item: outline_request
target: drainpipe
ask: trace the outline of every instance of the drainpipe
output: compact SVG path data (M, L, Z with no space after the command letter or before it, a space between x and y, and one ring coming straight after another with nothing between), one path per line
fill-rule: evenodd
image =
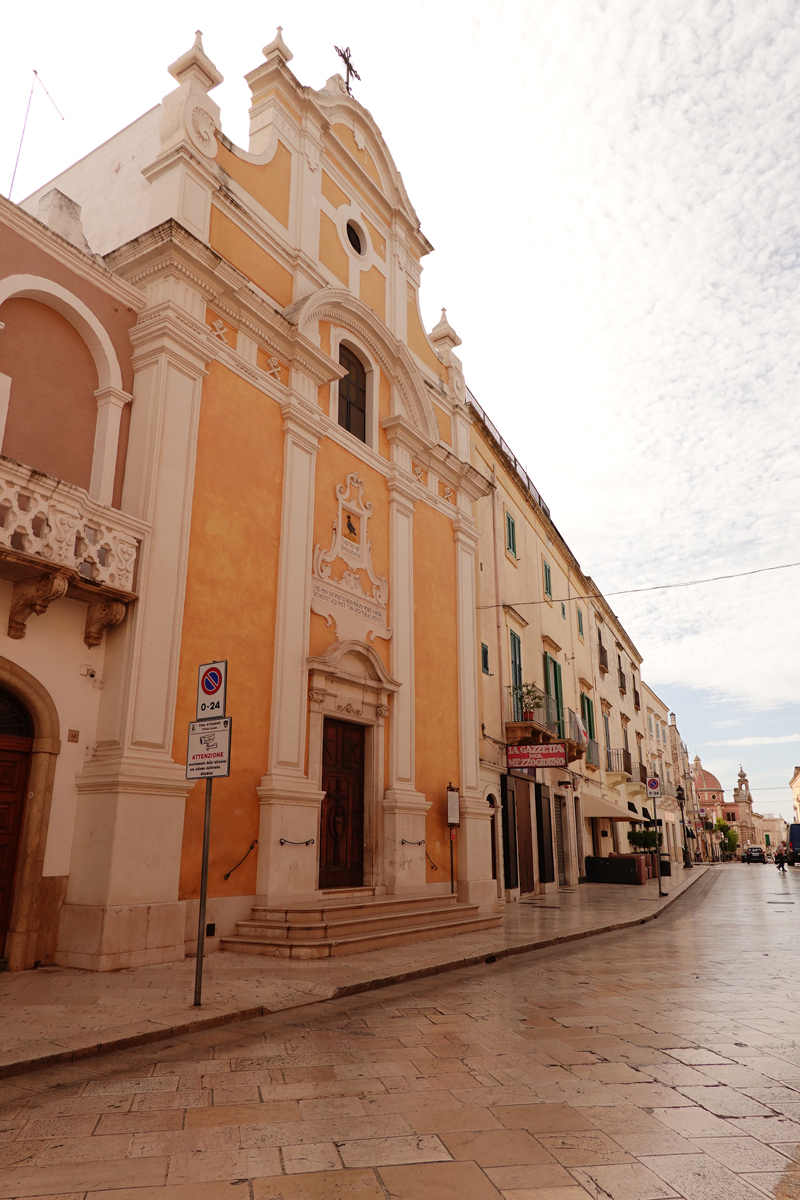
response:
M504 661L504 644L500 581L500 569L501 565L498 532L499 519L498 514L499 498L497 488L497 472L496 463L492 464L492 517L497 643L498 660L497 670L500 704L500 719L501 737L504 741L506 695ZM496 815L500 818L500 826L495 820L496 859L498 866L497 892L500 899L505 894L504 875L504 848L501 833L502 816L499 807Z

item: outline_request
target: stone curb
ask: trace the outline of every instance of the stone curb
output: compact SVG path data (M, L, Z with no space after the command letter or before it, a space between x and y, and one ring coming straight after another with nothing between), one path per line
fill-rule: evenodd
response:
M498 948L487 954L472 955L338 987L325 998L310 998L282 1009L272 1009L259 1005L184 1021L180 1023L95 1043L90 1043L73 1049L50 1053L0 1065L0 1079L9 1078L53 1066L76 1062L87 1058L149 1044L238 1022L292 1011L331 1000L436 975L442 973L496 961L505 958L643 925L657 918L708 872L708 866L695 867L693 875L683 881L680 890L669 894L656 910L646 915L571 933Z

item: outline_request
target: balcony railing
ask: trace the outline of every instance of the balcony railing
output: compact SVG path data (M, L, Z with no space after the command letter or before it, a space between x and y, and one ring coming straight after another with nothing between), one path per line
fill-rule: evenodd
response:
M639 711L641 707L640 693L639 692L635 685L633 687L633 700L635 709Z
M550 510L531 480L526 470L518 460L495 426L469 389L467 389L467 399L469 404L485 426L487 430L493 438L515 472L523 486L528 490L532 497L549 519Z
M89 647L99 644L105 628L123 619L126 604L134 598L135 568L140 541L150 529L148 525L127 514L96 501L85 490L73 484L35 471L0 455L0 576L14 583L8 620L8 635L15 639L25 638L28 618L35 612L41 616L52 603L65 596L88 602L84 640Z
M100 504L75 485L33 472L10 459L0 458L0 547L39 559L43 565L68 571L86 580L125 592L132 591L134 570L139 540L148 527L118 510Z
M621 773L632 776L632 761L630 752L627 749L621 748L614 749L606 748L606 769L610 772Z
M587 745L586 760L587 765L600 766L600 748L597 741L590 738Z
M566 735L567 739L574 743L581 751L581 756L586 747L587 739L587 733L582 721L573 710L568 709L566 714L567 718L566 723Z
M634 761L632 764L633 769L632 774L632 781L646 784L648 777L648 772L646 766L640 761Z
M522 685L522 687L512 685L507 687L508 696L507 721L513 723L531 723L552 734L554 738L562 736L556 703L554 699L533 685Z
M608 653L605 647L600 643L598 648L599 652L599 667L602 673L607 673L609 669L608 658Z
M620 669L618 672L618 676L619 688L620 692L625 693L627 692L627 678L624 672Z

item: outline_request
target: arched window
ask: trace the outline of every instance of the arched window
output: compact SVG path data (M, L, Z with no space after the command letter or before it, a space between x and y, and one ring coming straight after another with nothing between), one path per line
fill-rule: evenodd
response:
M339 380L339 394L338 423L362 442L366 442L366 369L357 356L345 346L341 345L339 353L339 363L349 372Z

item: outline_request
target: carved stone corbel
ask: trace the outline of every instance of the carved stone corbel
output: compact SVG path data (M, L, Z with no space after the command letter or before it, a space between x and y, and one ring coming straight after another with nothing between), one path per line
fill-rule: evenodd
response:
M64 596L68 587L68 577L58 574L48 574L36 578L18 581L14 584L8 622L8 637L18 640L26 637L26 623L31 614L42 615L52 602Z
M107 627L119 624L125 616L126 606L123 602L104 598L99 598L89 603L87 613L85 626L84 641L89 648L99 645L102 640L103 634Z

